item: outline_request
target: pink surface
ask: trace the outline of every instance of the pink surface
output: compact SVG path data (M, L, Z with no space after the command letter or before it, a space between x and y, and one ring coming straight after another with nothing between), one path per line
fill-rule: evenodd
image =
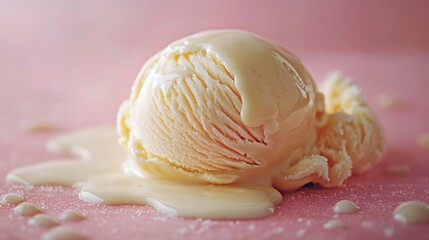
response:
M23 193L27 199L43 207L48 214L56 217L66 208L77 208L88 216L88 220L76 223L68 223L94 239L219 239L299 239L406 239L427 239L429 232L428 224L408 226L395 222L392 217L392 211L401 201L412 200L429 201L429 152L418 148L417 138L420 133L429 131L429 98L426 92L429 87L429 27L428 2L382 1L263 1L226 1L183 1L179 4L167 1L90 1L0 1L0 110L0 194L15 191ZM335 189L304 189L291 193L284 193L284 201L277 206L276 213L267 218L244 221L216 221L167 217L146 206L104 206L80 202L74 189L55 186L35 187L9 186L4 177L12 168L56 157L44 151L45 141L55 133L98 124L114 124L116 111L121 101L127 97L131 85L140 67L147 58L173 40L193 32L211 28L241 28L253 31L274 41L298 54L318 82L332 69L340 69L361 85L365 95L379 116L388 137L388 150L383 162L372 171L348 180L343 188ZM0 239L37 239L45 230L27 225L27 218L14 215L10 206L0 205ZM352 199L363 209L356 214L338 216L348 226L344 229L324 230L323 224L334 217L332 206L340 199ZM51 121L57 128L56 132L42 133L25 133L19 129L27 121ZM381 93L390 94L402 102L402 108L382 109L377 106L377 99ZM408 164L411 169L410 173L394 174L385 172L386 167L397 163ZM384 232L395 231L389 238Z

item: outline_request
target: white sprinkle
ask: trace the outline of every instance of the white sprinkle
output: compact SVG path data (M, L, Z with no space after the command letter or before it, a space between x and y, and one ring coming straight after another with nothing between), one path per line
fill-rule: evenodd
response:
M249 226L248 224L248 229L252 231L255 230L256 226L254 224L250 224Z
M283 233L284 232L284 228L282 227L278 227L274 229L267 232L263 235L263 238L268 239L270 239Z
M384 229L384 236L387 237L393 237L395 233L394 229L391 227Z
M4 204L18 204L23 202L24 201L24 197L20 194L16 193L7 193L2 196L1 203Z
M362 227L367 228L373 228L374 226L374 224L372 222L368 221L362 221L361 224Z
M304 236L306 234L307 230L308 229L303 229L305 228L298 230L296 234L297 237L300 238Z
M186 228L180 228L179 230L179 234L182 235L186 234L188 231Z

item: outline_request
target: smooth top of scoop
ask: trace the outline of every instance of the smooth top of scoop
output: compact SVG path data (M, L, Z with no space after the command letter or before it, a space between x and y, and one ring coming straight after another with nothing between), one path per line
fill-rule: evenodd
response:
M235 85L241 96L243 105L241 111L241 116L243 123L250 127L256 127L263 126L266 131L273 132L279 131L280 125L297 110L313 104L314 98L313 84L311 78L300 62L298 58L289 52L266 41L254 34L245 31L231 30L216 30L198 33L179 40L171 44L162 52L160 56L168 56L180 54L199 49L215 55L234 76Z

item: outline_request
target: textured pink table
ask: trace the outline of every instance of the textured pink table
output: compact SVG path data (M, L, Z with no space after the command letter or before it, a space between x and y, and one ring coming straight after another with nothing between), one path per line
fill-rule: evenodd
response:
M0 153L0 195L7 192L22 192L27 199L43 207L49 215L56 217L66 208L75 208L87 215L89 219L76 223L67 223L94 239L369 239L429 239L429 225L404 225L394 221L392 211L399 203L409 200L429 201L429 151L422 150L417 143L418 134L429 131L429 58L428 3L416 1L413 5L396 1L364 1L347 3L340 1L271 2L268 6L256 1L209 1L201 5L194 1L186 1L179 5L164 1L122 1L121 4L108 1L51 1L29 2L1 1L0 6ZM44 151L45 141L55 133L98 124L114 124L116 111L121 101L127 97L130 87L141 65L151 55L178 37L200 30L221 27L244 28L265 36L297 53L318 82L331 70L340 69L361 85L365 96L378 114L385 128L389 147L383 162L372 171L348 180L343 188L335 189L306 188L295 192L283 194L284 200L277 206L275 214L267 218L244 221L216 221L167 217L146 206L107 206L88 204L79 200L75 189L56 186L30 187L8 185L5 180L6 173L16 167L57 157ZM46 230L27 225L28 218L14 215L10 206L0 205L0 239L37 239ZM323 230L323 224L334 217L332 206L341 199L353 199L362 209L356 214L338 216L346 225L345 229ZM30 133L21 131L22 125L30 122L51 122L57 131L44 133ZM377 100L381 93L393 96L402 103L402 107L382 109L378 106ZM386 173L387 166L399 163L410 166L410 173Z

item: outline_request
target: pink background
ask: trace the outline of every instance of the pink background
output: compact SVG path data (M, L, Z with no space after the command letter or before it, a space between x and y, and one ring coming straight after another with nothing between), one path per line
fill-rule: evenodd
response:
M429 1L343 1L339 0L277 1L164 1L86 1L80 0L0 1L0 132L0 194L12 191L22 192L32 201L45 207L48 214L56 216L67 207L77 208L89 216L87 221L71 224L94 239L145 238L214 239L221 235L225 238L258 239L268 238L293 239L300 238L300 229L305 239L386 238L384 230L394 228L394 235L388 239L403 239L410 235L415 239L424 239L429 235L428 225L405 226L393 221L391 214L394 207L403 201L418 199L429 203L429 152L420 149L417 144L418 135L429 130L429 98L426 92L429 87ZM338 69L350 76L362 87L364 94L379 116L385 128L389 143L389 149L383 162L372 172L353 178L342 188L333 190L305 189L292 193L285 193L283 202L272 217L248 221L210 221L169 218L147 207L125 206L116 207L96 206L80 202L73 189L58 187L45 187L27 188L20 186L9 186L4 179L5 174L15 167L52 158L44 149L44 142L55 133L26 133L19 130L27 122L52 122L59 132L97 124L114 124L117 107L126 97L140 67L149 57L176 39L195 32L215 28L238 28L252 31L273 41L298 54L318 83L330 70ZM25 224L28 219L12 215L10 206L0 205L0 239L37 239L45 230ZM363 208L357 215L339 216L348 225L346 229L331 231L323 230L321 226L333 217L331 210L334 203L344 198L354 200ZM381 109L376 102L381 93L392 95L404 104L401 108ZM392 175L385 172L385 168L394 163L406 163L412 168L410 173Z

